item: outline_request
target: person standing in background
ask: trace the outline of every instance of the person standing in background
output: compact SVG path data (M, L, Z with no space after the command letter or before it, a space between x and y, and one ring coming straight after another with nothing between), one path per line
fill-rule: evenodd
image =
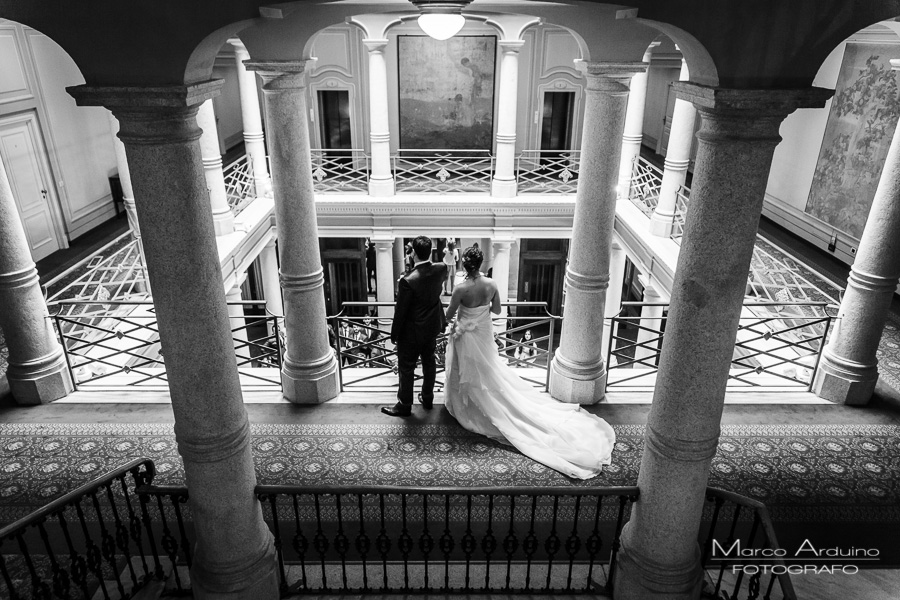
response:
M447 265L449 274L444 286L444 295L451 295L454 288L456 273L456 266L459 259L459 255L454 238L447 238L446 246L443 251L443 262Z

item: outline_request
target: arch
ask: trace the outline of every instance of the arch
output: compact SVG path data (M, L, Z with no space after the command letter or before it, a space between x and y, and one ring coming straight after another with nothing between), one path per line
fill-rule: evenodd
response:
M677 45L683 56L689 70L691 82L709 86L718 86L719 82L718 74L715 63L706 48L695 38L690 34L672 25L642 19L638 19L669 38Z
M228 40L239 36L239 32L254 25L260 19L250 19L230 24L220 28L210 34L199 43L189 57L184 71L184 81L187 85L211 79L213 67L217 55L222 47Z

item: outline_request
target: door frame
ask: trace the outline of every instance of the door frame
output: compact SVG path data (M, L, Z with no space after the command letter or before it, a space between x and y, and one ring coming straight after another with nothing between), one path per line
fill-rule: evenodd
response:
M555 264L558 269L550 301L547 308L551 314L561 314L563 302L563 291L568 247L563 239L559 240L562 249L555 251L537 251L528 249L528 238L520 239L519 266L517 290L517 298L525 300L525 286L527 282L528 266L532 264Z
M0 128L12 124L24 124L28 130L35 144L36 160L40 174L46 184L47 194L47 201L50 213L51 224L60 249L65 249L69 247L68 235L57 189L57 183L52 170L38 115L34 108L29 110L0 117Z

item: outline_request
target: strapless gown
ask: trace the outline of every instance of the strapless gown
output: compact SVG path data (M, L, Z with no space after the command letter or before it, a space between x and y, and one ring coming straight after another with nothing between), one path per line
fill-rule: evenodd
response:
M494 339L489 305L472 308L460 306L456 324L447 348L444 392L446 409L466 429L513 446L525 455L572 478L587 479L600 473L603 465L609 465L616 434L606 421L585 411L578 405L559 402L539 392L516 374L498 354Z

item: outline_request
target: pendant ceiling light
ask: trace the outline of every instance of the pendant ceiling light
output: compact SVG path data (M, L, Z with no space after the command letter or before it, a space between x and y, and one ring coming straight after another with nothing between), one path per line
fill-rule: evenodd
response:
M454 36L462 29L466 22L461 13L464 7L469 4L471 0L448 1L444 0L433 1L429 0L412 0L413 4L420 10L421 14L418 18L417 22L422 31L434 39L441 40L446 40Z

